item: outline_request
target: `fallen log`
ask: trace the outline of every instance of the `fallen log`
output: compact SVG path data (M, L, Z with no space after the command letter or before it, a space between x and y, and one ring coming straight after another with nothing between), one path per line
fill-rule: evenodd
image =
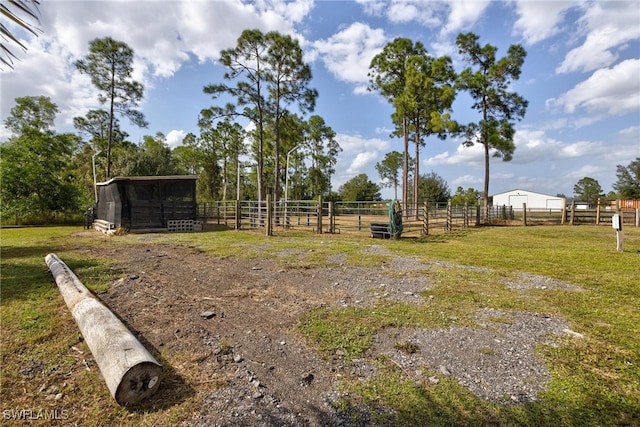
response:
M110 392L118 404L125 406L136 404L155 393L159 386L162 367L116 316L89 291L63 261L54 254L50 254L45 257L46 263L54 277L58 287L87 344L93 355Z

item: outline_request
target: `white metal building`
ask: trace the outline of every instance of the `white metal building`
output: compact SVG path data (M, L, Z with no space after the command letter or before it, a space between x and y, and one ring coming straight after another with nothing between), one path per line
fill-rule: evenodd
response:
M563 209L565 202L565 198L520 189L517 189L493 195L493 206L511 206L515 209L522 209L524 202L526 204L527 209Z

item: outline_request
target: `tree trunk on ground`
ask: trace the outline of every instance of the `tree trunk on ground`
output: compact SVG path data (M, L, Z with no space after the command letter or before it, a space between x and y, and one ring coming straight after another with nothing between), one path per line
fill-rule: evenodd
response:
M67 266L54 254L48 254L45 259L48 266L68 307L77 323L81 333L92 353L111 394L120 405L134 405L155 393L159 386L162 367L134 336L120 320L87 289Z

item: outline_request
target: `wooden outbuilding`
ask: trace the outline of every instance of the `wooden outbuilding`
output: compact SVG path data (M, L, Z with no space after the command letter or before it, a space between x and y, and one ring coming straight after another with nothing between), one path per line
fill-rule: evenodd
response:
M197 221L196 184L196 176L188 175L184 176L151 176L117 177L105 182L97 184L98 200L95 211L95 220L104 228L113 230L121 228L131 231L169 231L176 224L192 223Z

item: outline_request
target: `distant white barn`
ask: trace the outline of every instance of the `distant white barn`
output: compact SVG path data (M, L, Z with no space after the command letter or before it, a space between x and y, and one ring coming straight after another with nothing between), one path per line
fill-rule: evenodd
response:
M510 206L514 209L522 209L523 203L526 203L527 209L563 209L565 202L565 198L520 189L517 189L493 195L493 206Z

